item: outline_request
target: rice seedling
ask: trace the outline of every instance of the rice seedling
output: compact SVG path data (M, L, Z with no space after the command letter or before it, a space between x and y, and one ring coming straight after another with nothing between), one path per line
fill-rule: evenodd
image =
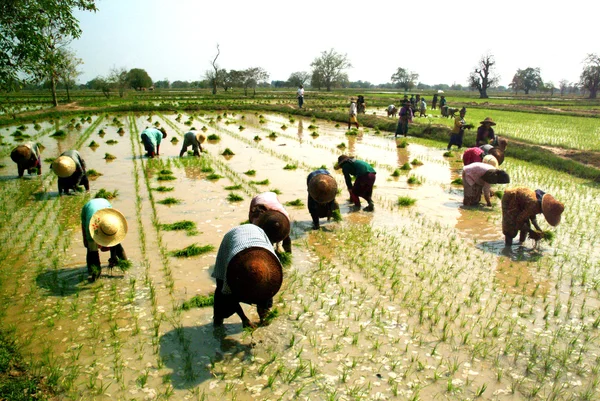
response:
M240 184L236 184L238 185L233 185L224 187L225 190L240 190L242 189L242 185Z
M456 185L462 186L463 185L463 181L461 177L459 177L451 181L451 184Z
M237 194L233 193L229 193L227 197L227 200L231 202L239 202L244 200L245 199L241 196Z
M338 150L339 149L346 149L346 144L343 142L337 145Z
M396 146L398 148L402 148L402 149L407 147L408 145L408 141L405 139L403 139L399 141Z
M180 204L182 201L179 199L172 197L168 197L164 199L157 202L159 204L165 205L169 205Z
M206 126L204 126L200 129L204 132L206 132L208 130Z
M106 144L111 145L117 144L118 142L117 140L109 139L111 140L107 140L106 143Z
M221 139L219 135L215 134L210 134L209 136L208 134L207 140L212 141L219 141Z
M50 157L52 158L45 158L44 161L45 163L49 163L49 164L53 162L56 158Z
M86 175L91 179L95 179L103 175L103 174L94 169L90 169L86 171Z
M402 207L406 207L414 205L416 201L416 199L404 196L400 196L397 201L397 205Z
M268 136L269 139L275 139L279 136L274 132L271 132Z
M404 163L400 168L401 170L406 171L411 170L411 167L409 163L407 162L408 163Z
M41 129L41 125L37 123L35 123L34 126L33 126L36 131L39 131Z
M282 266L287 267L291 266L292 262L292 254L288 252L276 252L277 255L282 265Z
M310 136L314 138L315 138L319 136L319 133L315 131L311 132Z
M227 148L221 153L221 155L226 156L232 156L236 154L231 150L232 149Z
M176 180L176 177L172 175L159 175L157 178L158 181L169 181Z
M117 132L117 133L121 135L125 133L124 129L122 128L124 127L120 127Z
M454 153L450 151L447 151L443 153L443 157L449 158L454 156Z
M263 139L259 136L257 135L252 139L257 142L262 140Z
M301 199L297 199L295 200L286 202L285 204L286 206L303 207L304 205L303 201Z
M341 214L340 210L338 209L337 209L332 212L332 218L334 222L340 222L343 220Z
M213 181L217 180L224 177L215 173L212 173L206 176L207 179Z
M113 155L108 153L105 153L104 159L107 160L112 160L116 159L116 156Z
M296 164L287 164L282 168L285 170L296 170L298 167L298 165Z
M270 192L274 192L275 194L280 195L282 194L282 191L276 188L272 188L274 189L269 189Z
M181 308L183 310L189 310L192 308L201 308L215 305L214 304L214 293L207 296L197 295L193 297L189 300L182 303Z
M114 190L113 192L107 191L106 189L102 188L95 194L94 198L103 198L109 200L116 198L118 194L118 190Z
M178 231L182 230L187 231L196 229L196 223L192 221L188 220L183 220L173 223L169 223L161 224L160 226L162 230L171 231Z
M180 141L179 140L177 137L172 137L170 141L171 143L176 144Z
M396 168L392 173L391 176L394 177L399 177L402 173L400 169Z
M407 179L407 183L413 185L421 185L422 183L420 179L419 179L415 176L411 176Z
M413 159L411 162L411 165L416 166L418 166L423 165L423 161L422 163L421 161L417 159Z
M67 133L63 130L58 130L49 136L60 139L67 137Z
M166 169L161 169L158 173L158 174L163 175L171 175L174 173L170 170Z
M210 252L214 250L214 246L210 245L200 246L193 244L185 248L178 250L169 252L170 256L181 257L188 257L195 256Z
M359 132L356 128L352 128L352 129L346 131L345 135L352 136L357 136Z
M242 125L240 125L238 128L239 131L242 131L246 128Z
M117 262L116 266L120 271L125 272L129 270L132 266L132 262L129 260L123 259L119 259Z
M246 170L248 171L244 172L244 174L250 176L254 176L256 175L256 171L254 170Z
M499 190L498 190L494 192L494 196L501 200L503 196L504 192L505 191ZM461 183L462 185L462 181L461 179Z
M270 184L270 183L269 179L265 179L261 181L250 181L251 184L256 185L260 185L265 186Z
M92 140L89 144L88 147L92 148L96 148L100 146L98 143Z
M213 173L214 171L215 170L208 166L206 166L201 168L201 172L206 173Z

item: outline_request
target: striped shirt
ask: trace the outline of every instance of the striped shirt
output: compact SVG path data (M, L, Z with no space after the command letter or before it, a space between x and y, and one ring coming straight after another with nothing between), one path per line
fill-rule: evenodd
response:
M264 231L258 226L251 224L246 224L234 228L225 234L219 248L212 277L224 281L222 292L224 294L230 294L231 290L228 285L226 280L228 263L239 253L244 250L253 247L258 247L266 249L276 256L274 249L269 239Z

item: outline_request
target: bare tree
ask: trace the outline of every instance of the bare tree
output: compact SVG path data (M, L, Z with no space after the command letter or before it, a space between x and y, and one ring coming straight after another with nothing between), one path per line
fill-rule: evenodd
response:
M214 73L212 79L212 89L213 87L212 94L216 96L219 77L219 67L217 63L216 62L220 54L220 51L219 44L216 45L217 49L217 53L214 59L211 63L212 66L214 70Z
M568 80L564 79L563 79L559 81L559 85L560 95L563 96L567 90L569 85L569 84Z
M480 94L480 98L488 98L487 89L496 85L499 81L499 77L493 71L494 66L496 63L493 55L489 54L485 54L480 59L477 65L470 74L468 80L470 87L478 90Z
M74 52L71 50L63 47L60 51L63 61L60 66L58 73L64 84L67 94L67 101L71 102L70 94L70 90L75 84L75 80L82 72L77 68L83 64L83 60L76 57Z
M582 89L589 91L589 98L594 100L597 96L598 89L600 88L600 57L596 54L589 54L584 61L584 69L581 75L579 84Z
M113 67L109 72L108 78L107 80L110 85L115 87L118 89L119 95L122 99L124 97L125 91L128 85L128 70L124 67L116 68L118 67Z
M332 86L338 81L339 81L345 69L352 67L352 66L348 59L346 54L343 55L338 53L333 48L329 51L323 51L320 57L318 57L311 63L311 67L313 67L313 79L315 74L321 78L321 83L326 87L327 91L330 91Z

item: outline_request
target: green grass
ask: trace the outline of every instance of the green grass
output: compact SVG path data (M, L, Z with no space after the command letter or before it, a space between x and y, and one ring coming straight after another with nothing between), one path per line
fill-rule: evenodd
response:
M233 193L229 193L227 197L227 200L231 202L239 202L244 200L245 199L241 196L237 194Z
M268 312L265 317L264 320L265 325L269 325L273 320L279 316L279 310L275 307Z
M406 207L414 205L416 201L416 199L404 196L400 196L399 198L398 196L397 205L399 206Z
M212 173L206 176L207 179L213 181L217 180L224 177L215 173Z
M191 298L190 300L186 301L181 305L181 309L186 311L192 308L201 308L215 305L214 304L214 293L207 296L197 295Z
M264 179L266 180L258 181L250 181L250 184L257 185L269 185L270 183L269 179Z
M295 200L286 202L285 206L290 206L301 207L305 205L301 199L297 199Z
M157 186L159 187L155 187L151 189L154 190L158 192L169 192L174 190L174 187L173 187Z
M116 198L118 194L118 190L114 190L113 192L107 191L106 189L102 188L95 194L94 198L103 198L109 200Z
M231 150L232 149L227 148L221 153L221 155L226 156L232 156L236 154Z
M223 188L226 190L241 190L243 185L239 184L237 185L227 186Z
M256 171L254 170L249 170L245 172L244 173L244 174L250 176L254 176L256 175Z
M181 202L181 200L176 198L170 197L168 197L164 199L157 202L159 204L165 205L169 205L180 204Z
M196 228L196 223L192 221L187 220L183 220L173 223L165 223L160 225L161 229L167 231L184 231L195 230Z
M210 252L214 250L214 246L210 245L200 246L193 244L183 249L170 252L170 255L177 257L188 257L195 256Z
M116 156L113 155L108 153L105 153L104 159L107 160L112 160L116 159Z

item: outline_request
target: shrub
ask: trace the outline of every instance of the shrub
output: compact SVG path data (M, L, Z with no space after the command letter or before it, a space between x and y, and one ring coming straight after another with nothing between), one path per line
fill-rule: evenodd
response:
M399 177L401 174L401 170L399 169L395 169L393 173L390 175L393 177Z

